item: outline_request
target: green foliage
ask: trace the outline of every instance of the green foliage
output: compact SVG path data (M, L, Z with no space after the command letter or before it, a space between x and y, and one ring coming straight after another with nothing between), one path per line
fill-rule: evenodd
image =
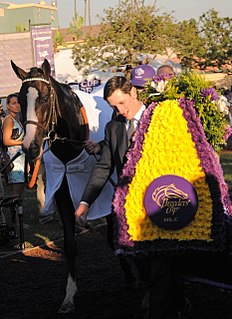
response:
M69 27L67 31L68 33L72 34L75 40L75 41L79 39L79 38L82 34L82 30L81 29L83 25L83 17L82 17L77 14L76 14L74 18L72 20L69 25Z
M172 15L167 13L158 16L158 9L155 5L149 6L145 6L143 1L135 6L131 6L131 0L121 1L120 6L104 10L104 16L100 17L101 21L101 30L99 35L94 37L87 36L83 45L77 44L73 50L73 56L76 66L79 70L83 70L87 73L92 69L106 70L110 68L116 68L127 64L133 66L140 64L145 57L148 64L157 54L166 55L169 59L174 53L178 57L183 68L187 68L205 70L222 70L228 73L231 72L232 60L232 46L231 42L232 34L232 18L219 18L218 13L214 10L210 10L203 14L198 21L191 19L176 23Z
M217 12L213 9L203 14L197 23L195 20L186 21L179 23L179 33L177 45L176 45L178 56L181 60L181 64L186 67L197 68L201 70L210 70L214 71L215 68L220 70L222 69L228 73L231 73L232 59L232 46L231 42L232 34L232 18L227 17L223 18L219 17Z
M84 46L76 45L73 50L73 55L77 68L81 69L85 68L86 70L90 67L100 69L105 69L126 64L135 65L141 61L141 54L149 54L152 59L157 53L164 54L171 45L170 41L173 37L175 25L172 21L172 17L168 14L157 16L157 10L155 6L140 6L132 7L130 1L126 1L121 3L120 7L105 10L105 16L101 18L101 33L96 37L87 37Z
M202 55L202 52L198 52L198 58L202 60L200 65L202 68L211 67L216 67L220 70L222 67L230 69L232 65L232 46L231 42L232 36L232 18L227 17L225 18L219 18L218 13L212 9L207 12L200 17L200 23L201 29L200 29L203 41L204 49L205 52Z
M61 32L60 30L56 30L56 31L53 37L53 45L55 50L56 52L56 50L59 45L62 46L66 46L66 44L63 37Z
M27 29L26 28L22 23L18 23L16 26L16 32L23 32Z
M168 99L173 99L186 98L194 101L194 106L203 126L206 137L208 141L218 153L225 144L225 136L226 130L228 123L224 112L220 111L219 103L219 99L213 101L211 95L205 96L202 94L202 90L210 88L215 92L218 97L220 94L214 87L214 83L210 81L206 81L203 77L193 72L186 70L172 79L166 80L165 82L164 90L157 95L152 95L157 92L151 81L144 91L140 93L139 98L147 104L153 101L162 101Z

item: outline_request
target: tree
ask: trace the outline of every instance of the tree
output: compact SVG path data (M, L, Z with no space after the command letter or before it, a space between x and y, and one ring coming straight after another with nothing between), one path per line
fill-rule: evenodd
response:
M232 35L232 18L227 17L223 18L219 17L217 12L213 9L207 12L200 17L200 23L201 27L200 31L202 36L205 52L199 51L197 53L198 58L200 59L199 66L202 69L206 69L208 66L212 69L216 67L218 69L223 69L228 72L232 73L232 41L231 43Z
M54 52L58 51L57 50L57 48L60 44L60 46L65 46L66 44L64 40L63 36L60 30L61 29L58 29L53 36L53 42Z
M150 54L152 58L158 53L166 53L167 49L170 45L169 41L175 29L175 25L172 21L172 17L168 14L164 14L160 16L156 16L157 10L155 6L147 6L136 4L136 6L127 0L121 3L120 7L104 10L105 16L101 18L101 33L96 37L87 37L85 42L82 46L76 45L73 50L73 55L77 68L87 71L92 68L105 69L111 67L115 67L127 64L133 65L141 62L141 54Z
M90 26L91 24L91 13L90 6L91 8L90 1L90 0L88 0L88 21Z
M232 46L231 42L232 34L232 19L228 17L222 18L219 17L217 12L213 9L203 14L197 23L193 18L189 21L185 21L179 24L179 35L177 39L176 47L178 51L178 55L183 66L193 68L197 68L201 70L209 70L213 71L218 70L223 70L224 72L231 73L232 65Z
M73 35L74 40L77 41L82 34L83 18L76 13L75 16L70 23L67 32Z
M200 33L198 27L197 21L195 19L192 19L188 20L183 20L185 21L179 23L178 26L177 34L175 38L175 43L172 44L175 49L178 57L181 61L182 66L189 69L194 68L198 68L198 62L199 62L196 56L196 52L202 50L204 50L202 38L200 37Z

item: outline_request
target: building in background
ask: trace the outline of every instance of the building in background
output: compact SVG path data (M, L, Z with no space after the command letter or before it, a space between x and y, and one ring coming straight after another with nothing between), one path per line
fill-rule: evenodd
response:
M45 57L50 63L53 77L55 75L54 54L53 50L52 31L58 28L59 23L58 21L56 1L51 1L52 5L46 5L44 1L40 1L39 4L23 4L17 5L4 2L0 2L0 58L1 72L2 76L0 78L0 98L4 98L10 93L18 91L21 85L21 81L15 76L11 66L11 60L20 67L27 71L33 66L40 67Z
M51 5L46 5L45 1L41 1L37 4L33 3L25 4L13 4L5 2L0 2L0 34L1 34L30 31L30 25L36 25L47 24L51 25L51 29L57 29L59 26L58 15L57 11L56 2L54 1L51 2Z

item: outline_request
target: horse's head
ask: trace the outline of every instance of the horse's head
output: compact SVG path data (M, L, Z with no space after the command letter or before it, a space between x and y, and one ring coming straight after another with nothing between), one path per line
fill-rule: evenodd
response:
M23 121L25 125L26 134L23 141L23 151L27 154L29 158L33 159L37 158L40 154L44 136L45 136L49 122L51 114L51 108L48 106L50 98L51 92L51 85L50 76L51 70L49 62L45 59L41 67L42 68L32 67L29 72L27 72L20 68L12 61L11 62L12 67L17 76L22 80L22 84L19 95L19 101L21 105L22 117Z
M29 158L33 160L40 156L42 152L42 148L45 137L49 140L51 149L64 163L78 155L83 149L83 143L88 137L89 130L88 123L83 106L78 96L72 92L71 88L66 84L59 83L50 75L51 69L49 62L45 59L41 67L42 68L32 67L28 73L17 66L11 61L12 67L18 77L22 80L22 84L19 95L19 100L21 105L23 121L25 125L26 134L23 141L23 149ZM66 152L63 150L66 146ZM63 142L65 138L66 143Z

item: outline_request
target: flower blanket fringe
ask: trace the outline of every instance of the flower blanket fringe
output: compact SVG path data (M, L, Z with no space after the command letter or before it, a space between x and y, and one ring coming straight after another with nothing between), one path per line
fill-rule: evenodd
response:
M116 253L124 255L138 253L148 254L175 253L190 251L216 251L224 249L225 241L225 224L224 220L226 215L232 216L232 208L227 185L224 180L223 173L218 156L207 141L203 128L194 108L193 101L185 99L178 100L168 100L158 103L153 103L146 109L140 122L139 128L133 137L133 143L127 154L127 159L119 185L116 190L113 202L116 225L115 233ZM188 196L188 191L180 186L183 182L190 187L195 199ZM153 186L164 177L167 182L170 176L170 182L158 187ZM147 203L147 195L150 191L150 196ZM164 221L168 221L168 226L165 225ZM182 180L180 184L174 181ZM162 214L168 216L162 219Z

